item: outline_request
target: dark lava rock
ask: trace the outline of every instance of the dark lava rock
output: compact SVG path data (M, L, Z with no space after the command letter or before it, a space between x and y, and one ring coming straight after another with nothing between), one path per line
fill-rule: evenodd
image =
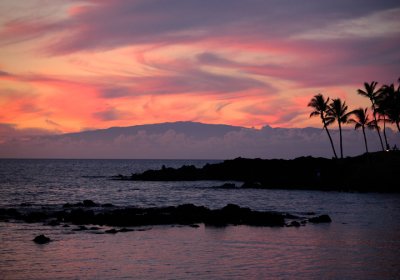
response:
M94 227L90 227L89 230L98 230L101 228L97 227L93 226Z
M83 207L97 207L100 205L90 200L84 200L83 202L75 203L76 204L67 203L63 205L63 208ZM111 204L102 207L107 207L112 206L112 204Z
M64 208L70 208L60 211L55 211L51 209L44 209L40 211L33 209L29 213L29 209L24 209L25 213L21 215L18 211L10 209L0 209L0 220L10 219L21 220L28 222L40 222L51 225L59 225L61 222L65 228L69 224L81 226L72 231L88 230L84 225L93 225L115 227L130 227L160 225L185 225L189 226L197 224L202 224L216 226L241 225L260 226L285 226L285 221L289 216L283 213L256 211L246 207L241 207L234 204L228 204L224 207L220 209L210 209L203 206L197 206L193 204L184 204L176 206L162 207L153 207L143 208L137 207L113 208L101 207L91 208L91 205L99 205L96 203L87 201L83 203L65 205ZM116 233L120 231L114 229L106 233ZM318 222L318 216L309 221ZM321 222L323 222L324 218L322 215Z
M292 227L299 227L302 225L297 221L293 221L287 226Z
M86 207L95 207L99 205L91 200L84 200L83 202L83 206Z
M100 206L108 208L113 207L114 207L114 205L110 203L107 203L103 204Z
M147 231L153 229L151 227L149 228L140 228L135 231Z
M89 229L86 227L87 226L81 225L77 228L73 229L73 231L84 231Z
M3 221L10 221L8 220L12 218L16 219L20 219L22 215L21 214L19 211L13 208L5 209L4 208L0 208L0 220Z
M123 232L121 233L126 232L130 232L135 230L127 228L123 228L119 230L117 231L119 232Z
M111 234L115 234L119 232L117 230L113 228L114 229L106 230L105 233Z
M43 235L36 236L33 240L35 243L40 244L45 244L51 242L51 239L42 234Z
M328 223L332 222L331 218L327 215L322 215L320 216L314 217L309 219L309 222L314 223Z
M192 181L201 180L236 181L246 182L241 188L297 189L349 191L366 192L400 192L398 181L398 171L400 167L400 150L386 152L377 152L365 154L359 156L336 159L305 157L301 157L289 160L279 159L254 159L238 158L213 164L207 164L200 169L193 166L183 166L179 168L163 168L159 170L149 170L129 176L120 175L116 177L120 180L147 181Z
M263 188L263 185L259 182L252 182L248 181L248 182L243 183L241 187L242 188Z
M21 203L20 206L23 207L27 207L32 206L32 203Z
M212 187L214 188L229 189L234 189L239 188L233 183L224 183L224 184L217 186Z
M285 214L285 218L290 219L301 219L301 217L299 216L287 213Z
M43 211L42 212L38 211L32 211L34 212L30 212L23 216L23 220L28 223L32 223L39 222L46 220L48 217L47 213Z
M51 221L47 223L47 225L52 226L59 226L60 224L60 222L56 220L51 220Z
M86 210L79 208L77 209L70 210L72 211L70 212L65 214L64 219L66 221L70 222L74 224L80 225L87 224L92 224L95 215L93 211L91 210Z

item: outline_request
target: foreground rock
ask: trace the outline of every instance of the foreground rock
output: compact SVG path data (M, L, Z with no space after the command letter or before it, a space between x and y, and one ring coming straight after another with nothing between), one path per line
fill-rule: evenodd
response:
M333 159L306 157L302 157L291 160L270 159L272 160L238 158L233 160L226 160L220 163L208 164L201 168L193 166L183 166L179 168L168 168L164 167L158 170L151 170L127 176L119 175L112 178L116 180L173 181L213 180L226 181L236 181L243 182L241 188L274 188L297 189L334 190L340 191L381 192L400 192L400 186L398 182L398 173L400 169L400 151L391 151L389 152L379 152L341 159ZM231 184L222 184L220 188L236 188Z
M329 223L331 222L331 218L327 215L322 215L320 216L314 217L309 219L309 222L314 223Z
M23 213L16 210L0 209L0 220L6 221L13 220L21 220L27 222L39 222L49 225L59 224L61 226L68 224L80 225L79 230L88 229L82 225L95 225L117 227L130 227L156 225L172 225L174 224L192 226L202 223L206 225L216 226L239 225L282 227L286 225L285 219L291 219L296 218L289 214L274 212L256 211L233 204L229 204L220 209L210 209L203 206L198 206L191 204L185 204L177 206L163 207L137 208L139 207L114 208L97 206L98 204L90 203L94 207L80 206L73 206L69 205L67 209L64 206L63 210L30 210L25 208ZM40 237L39 241L45 239Z
M51 242L51 239L42 234L43 235L36 236L33 240L35 243L40 244L45 244Z

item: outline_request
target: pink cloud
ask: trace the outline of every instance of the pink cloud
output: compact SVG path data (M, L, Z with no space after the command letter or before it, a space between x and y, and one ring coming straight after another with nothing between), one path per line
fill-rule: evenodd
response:
M313 0L302 3L251 0L245 3L239 0L202 1L158 0L112 1L86 1L63 3L66 7L59 10L57 16L38 16L29 11L26 16L8 16L0 27L0 47L28 50L39 66L42 58L50 66L39 73L34 66L28 70L13 65L12 61L1 66L0 79L8 84L0 89L7 106L1 121L23 124L32 119L35 127L49 119L66 127L67 131L84 127L102 127L106 125L120 125L129 122L158 122L168 120L193 120L228 123L259 127L267 123L278 126L292 127L298 124L314 124L316 120L308 120L307 102L319 89L328 95L350 96L365 81L378 80L381 84L396 81L400 72L400 60L398 31L376 32L378 37L368 36L352 27L352 36L340 36L342 30L332 32L333 27L350 26L349 23L376 17L386 23L380 14L397 15L398 3L394 1L367 1L362 4L342 0L329 3ZM53 73L66 65L66 59L77 70L77 74L57 75ZM84 66L70 62L82 58L88 63ZM31 101L15 92L31 93ZM318 30L330 32L327 38L318 34ZM118 63L114 63L113 54L123 57ZM39 56L31 50L39 50L48 57ZM14 60L19 62L18 51ZM4 97L6 91L12 98Z

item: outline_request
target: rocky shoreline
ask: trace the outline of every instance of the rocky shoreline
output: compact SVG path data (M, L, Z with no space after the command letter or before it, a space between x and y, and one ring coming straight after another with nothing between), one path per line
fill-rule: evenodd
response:
M302 157L291 160L273 159L254 159L238 158L214 164L208 164L201 168L185 165L179 168L168 168L163 166L158 170L148 170L142 173L137 173L129 175L118 175L111 178L115 180L150 181L191 181L202 180L235 181L242 182L239 188L263 188L272 189L276 188L295 189L322 190L367 192L400 192L400 188L398 184L398 179L400 168L400 151L389 151L387 152L376 152L354 157L349 157L342 159L332 159L308 157ZM237 186L224 184L220 187L233 188Z
M42 223L49 226L56 226L69 227L73 225L78 226L74 231L85 230L101 230L98 226L117 227L118 229L109 229L103 233L114 233L134 230L129 228L160 225L180 225L196 227L200 224L221 227L232 225L265 226L271 227L298 226L303 226L309 223L328 223L332 221L328 215L315 215L315 213L305 213L304 216L297 216L285 213L262 211L256 211L249 208L243 207L233 204L228 204L224 207L220 209L212 209L202 206L198 206L191 204L184 204L176 206L140 208L138 207L118 207L111 204L98 204L90 200L86 200L80 203L63 205L62 209L58 208L44 207L38 208L24 205L19 208L0 208L0 222L22 221L28 223Z

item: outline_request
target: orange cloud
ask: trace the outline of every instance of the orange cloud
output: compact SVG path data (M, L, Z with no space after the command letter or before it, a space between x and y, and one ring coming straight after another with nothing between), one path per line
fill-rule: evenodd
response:
M38 127L68 132L91 128L186 120L257 127L268 125L286 127L320 126L319 120L309 118L308 102L314 94L321 92L327 96L344 98L350 106L368 106L368 102L356 94L356 89L365 81L377 80L381 83L390 83L396 80L399 72L398 31L394 27L398 10L389 3L375 3L361 7L343 0L340 5L328 8L319 1L310 1L306 6L266 1L243 2L238 0L221 0L212 4L189 1L183 5L173 1L166 7L160 1L88 1L77 4L53 2L32 12L28 0L25 8L6 14L0 10L0 68L0 103L2 107L0 123L14 124L18 128ZM375 31L367 36L367 30L350 29L354 36L341 36L333 27L347 26L354 22L361 22L366 29ZM384 27L379 32L367 23L370 16ZM315 25L328 32L328 37L320 38ZM383 15L392 15L391 19L381 22Z

